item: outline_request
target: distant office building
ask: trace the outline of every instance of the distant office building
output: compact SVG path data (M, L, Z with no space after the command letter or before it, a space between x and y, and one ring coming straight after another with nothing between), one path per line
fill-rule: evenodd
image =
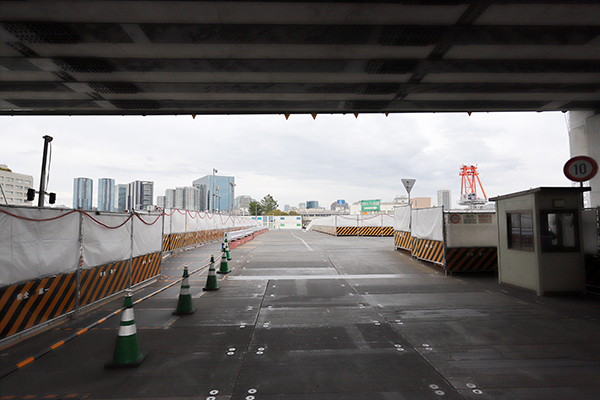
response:
M163 210L165 209L165 202L166 196L157 196L156 201L156 206L159 208Z
M0 204L29 205L33 205L32 202L27 201L27 192L29 188L33 188L33 176L13 172L4 164L0 164L0 183L1 187L0 194Z
M98 180L98 211L114 211L115 197L115 183L114 179L108 178L102 178Z
M308 209L319 208L319 202L317 201L307 201L306 204L306 209Z
M230 212L234 208L233 200L235 197L235 178L231 176L207 175L194 181L193 182L193 187L197 188L199 191L200 200L199 205L200 210L217 211Z
M251 196L246 195L236 196L234 203L234 209L248 211L249 209L249 205L252 200Z
M74 179L73 198L73 209L92 210L93 188L93 179L80 177Z
M167 209L171 209L176 208L176 190L174 189L166 189L165 192L165 206L163 206Z
M301 203L298 204L298 209L303 210L301 209L306 209L307 207L306 208L306 203L301 202Z
M122 212L126 211L127 205L127 189L128 185L124 184L118 184L115 188L115 194L116 202L115 211Z
M350 207L350 205L344 200L337 200L331 204L330 209L333 211L341 212L345 211L349 211Z
M200 189L193 187L179 187L175 189L175 208L182 210L187 210L200 211Z
M437 205L439 206L443 206L444 209L451 209L452 207L451 194L451 190L442 189L437 191Z
M410 198L410 202L413 209L422 208L426 208L431 207L431 198L429 197L418 197L414 198Z
M127 210L146 210L150 208L153 204L153 181L134 181L134 182L127 184Z
M283 211L286 212L288 212L290 208L290 206L288 205L284 205L283 207Z

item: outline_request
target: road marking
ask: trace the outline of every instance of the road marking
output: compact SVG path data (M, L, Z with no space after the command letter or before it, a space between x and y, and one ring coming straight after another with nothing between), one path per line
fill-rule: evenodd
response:
M292 236L293 236L303 242L303 244L307 247L309 251L315 251L301 238L300 238L293 233L292 232Z

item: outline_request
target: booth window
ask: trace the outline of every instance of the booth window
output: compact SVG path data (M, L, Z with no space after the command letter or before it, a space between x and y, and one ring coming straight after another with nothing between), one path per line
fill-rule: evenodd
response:
M542 252L572 252L579 251L578 225L577 214L575 211L563 211L559 212L549 211L541 211L541 224Z
M530 251L534 251L533 228L533 219L531 211L524 211L519 212L513 212L507 213L508 248L517 250Z

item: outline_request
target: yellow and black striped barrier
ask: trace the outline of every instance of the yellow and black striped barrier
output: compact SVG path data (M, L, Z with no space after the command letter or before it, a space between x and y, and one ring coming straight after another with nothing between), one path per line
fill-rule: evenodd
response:
M4 288L0 292L0 340L75 310L77 285L76 272L54 276ZM129 286L129 260L123 260L88 269L82 270L80 274L80 306L86 306L111 295L120 292ZM136 285L160 274L161 254L157 252L132 258L131 286Z
M75 309L76 274L74 273L64 274L53 277L36 280L21 284L9 286L0 290L0 339L4 338L67 313Z
M439 264L444 264L444 249L443 242L434 240L426 239L422 239L414 238L414 246L413 255L417 258Z
M394 238L394 240L396 248L400 248L404 250L412 251L413 249L413 241L410 232L402 231L395 231Z
M337 236L357 236L357 232L358 230L356 226L352 227L338 227L336 228L336 232Z
M449 271L497 271L498 267L497 251L497 247L487 247L483 248L446 248L446 260L444 268Z
M57 342L38 353L25 359L7 370L0 372L0 379L1 379L20 369L56 349L86 332L105 322L109 319L117 315L126 309L125 306L116 310L86 327L81 329L63 340ZM181 282L184 278L182 277L162 288L132 303L135 305L150 298L159 293ZM192 275L205 269L209 266L207 264L188 274Z

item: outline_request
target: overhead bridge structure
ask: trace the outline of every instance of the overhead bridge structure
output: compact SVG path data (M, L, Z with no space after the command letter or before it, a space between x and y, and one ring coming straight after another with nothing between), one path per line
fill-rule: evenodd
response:
M31 1L0 1L0 115L28 115L275 114L442 112L596 110L600 109L600 5L593 1L383 1L379 2L233 1Z

